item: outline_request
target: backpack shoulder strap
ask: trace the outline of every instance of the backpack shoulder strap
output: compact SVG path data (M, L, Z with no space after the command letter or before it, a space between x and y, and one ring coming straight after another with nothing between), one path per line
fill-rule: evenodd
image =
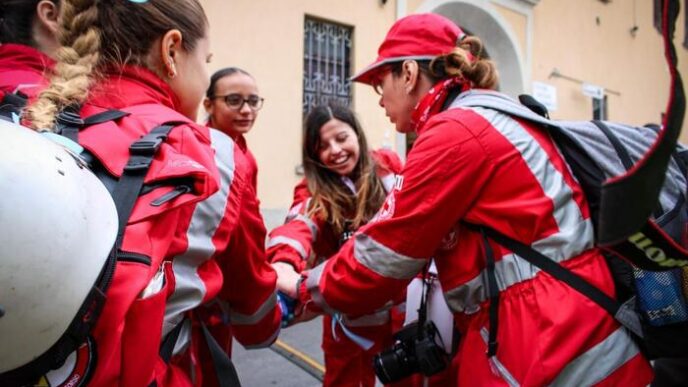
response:
M628 170L633 167L633 162L626 148L619 139L605 123L601 121L597 120L590 121L606 136L615 150L617 154L625 169Z
M143 186L145 178L152 162L160 146L167 138L173 128L184 123L173 121L164 123L154 128L147 134L138 140L134 141L129 148L130 156L128 161L119 180L116 185L112 194L117 209L119 220L119 229L117 239L117 247L121 246L121 244L125 228L134 206Z
M480 226L468 225L472 228L479 228L487 236L516 254L518 257L523 259L557 279L565 283L594 302L606 311L620 323L632 332L639 337L643 338L643 331L639 316L628 303L621 304L616 300L603 292L578 275L574 273L527 245L506 236L491 228Z
M69 139L77 143L78 143L78 135L79 131L89 126L100 124L109 121L113 121L129 115L130 113L118 110L107 110L82 119L75 107L67 107L59 112L56 117L56 132Z

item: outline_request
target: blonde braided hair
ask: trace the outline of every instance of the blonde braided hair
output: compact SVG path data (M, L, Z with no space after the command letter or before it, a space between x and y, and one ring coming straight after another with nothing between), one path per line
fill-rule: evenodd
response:
M61 25L59 39L62 46L57 52L58 61L55 67L54 75L48 87L40 93L35 103L27 109L27 117L32 127L38 130L49 130L53 127L56 114L62 109L68 106L77 106L86 99L93 77L94 70L99 58L100 44L100 32L98 28L98 15L97 0L65 0L62 6Z

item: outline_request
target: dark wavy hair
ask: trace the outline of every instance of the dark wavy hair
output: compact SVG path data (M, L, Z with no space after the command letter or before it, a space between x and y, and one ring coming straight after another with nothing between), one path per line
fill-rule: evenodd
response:
M327 105L315 107L306 117L303 135L302 156L304 172L312 199L309 204L308 213L314 214L332 225L336 235L348 230L347 229L349 223L352 231L368 222L381 206L386 196L385 189L375 171L375 163L370 156L366 137L360 125L353 112L346 107L333 103ZM358 138L359 150L359 158L351 176L356 188L355 195L344 185L339 175L325 167L320 161L318 151L320 143L320 129L332 119L336 119L349 125L353 130Z

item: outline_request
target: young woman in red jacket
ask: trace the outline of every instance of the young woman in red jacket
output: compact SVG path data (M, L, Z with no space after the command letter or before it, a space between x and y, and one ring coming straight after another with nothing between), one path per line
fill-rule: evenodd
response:
M59 45L56 34L58 28L59 0L7 0L0 3L0 101L3 101L6 95L14 94L24 99L33 99L47 83L46 77L50 76ZM9 98L2 105L10 102Z
M263 245L265 230L250 180L248 162L229 137L195 124L196 112L208 84L206 65L209 59L208 20L198 0L97 1L93 0L63 0L59 34L62 45L51 84L28 110L28 119L36 130L52 129L58 112L68 110L86 117L113 109L125 112L125 116L84 128L78 134L78 140L105 174L116 180L136 165L129 165L130 145L164 123L172 122L168 137L161 142L130 216L124 218L123 239L118 249L119 259L104 306L89 342L76 352L76 362L69 362L45 376L50 385L77 381L99 386L204 385L217 383L207 351L204 329L231 325L236 339L248 346L269 346L279 333L281 313L275 294L276 275L266 260Z
M257 164L254 157L247 144L245 136L253 127L259 111L263 105L264 99L259 94L255 79L247 71L234 67L229 67L217 71L211 77L203 104L208 117L207 125L212 128L217 129L231 137L246 156L250 163L252 180L255 190L257 186Z
M396 174L401 168L401 161L395 153L387 150L369 151L365 135L353 112L345 107L332 104L315 107L307 116L303 138L302 156L305 178L295 187L293 203L285 224L272 230L268 243L268 256L275 265L287 265L299 272L310 268L334 254L356 229L368 222L380 208L388 191L392 188ZM351 317L341 313L328 314L324 316L322 345L325 359L325 386L375 386L375 376L372 366L372 359L375 354L391 345L391 334L400 327L400 320L393 324L392 317L400 317L394 310L384 310L362 316Z
M278 266L280 288L305 305L352 314L362 314L377 310L395 298L432 257L436 265L441 287L462 337L455 361L459 363L457 382L463 386L540 386L547 385L646 386L652 381L652 369L631 337L607 312L564 283L544 273L493 241L486 242L481 233L467 224L488 227L528 245L556 261L611 296L616 290L602 253L594 246L594 234L587 201L548 133L536 124L513 119L493 109L461 107L460 101L476 93L493 93L499 82L494 64L484 57L480 39L466 36L454 22L436 14L416 14L398 20L389 30L376 61L353 78L357 81L371 85L380 93L380 104L399 132L417 131L418 137L403 169L401 178L385 201L386 212L360 229L331 259L301 275ZM499 302L488 300L487 257L492 254ZM490 321L490 306L497 306L498 327Z

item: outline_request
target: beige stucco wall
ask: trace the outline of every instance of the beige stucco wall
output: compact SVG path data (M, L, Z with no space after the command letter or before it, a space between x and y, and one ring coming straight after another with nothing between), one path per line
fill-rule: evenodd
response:
M266 103L248 140L259 164L259 195L264 209L285 209L290 202L293 184L299 179L293 170L300 160L304 16L309 15L354 27L353 42L353 73L359 70L375 59L377 47L397 16L440 8L446 10L458 5L483 11L480 16L491 18L499 30L508 36L506 44L514 50L518 64L514 85L521 85L519 92L530 92L533 80L557 87L558 109L551 115L564 119L592 119L592 101L583 95L579 84L560 78L551 78L550 74L555 67L562 74L608 88L608 110L610 119L639 124L658 120L665 105L668 92L668 75L663 61L660 36L652 25L652 4L651 0L633 1L615 1L605 4L598 0L390 0L383 5L381 0L360 1L330 0L201 0L209 17L211 26L211 45L214 55L211 71L227 66L239 66L254 74ZM395 144L395 133L378 104L378 98L369 87L354 85L354 106L373 147ZM681 46L685 11L681 10L676 36L681 72L688 77L688 51ZM635 22L639 28L634 38L629 32ZM502 68L512 63L498 63Z
M291 201L293 186L299 179L295 173L295 168L300 162L300 148L302 121L303 30L305 14L354 27L353 71L362 68L375 58L377 46L394 20L394 8L392 4L383 5L379 2L372 1L364 6L356 2L337 0L201 0L208 16L211 28L210 35L213 58L210 67L211 72L226 66L238 66L248 71L256 78L260 92L266 100L254 127L247 137L259 167L259 197L263 208L286 208ZM354 91L354 107L357 111L373 147L383 146L385 132L394 133L377 101L376 95L367 87L355 86Z
M642 125L648 122L658 122L668 97L669 76L663 58L662 38L652 25L652 1L616 1L606 4L596 0L568 1L543 0L534 9L533 60L533 80L545 82L558 88L559 108L553 115L558 118L569 119L590 118L592 110L592 100L581 93L581 85L564 79L548 77L556 67L562 74L604 87L620 94L608 93L608 107L609 119ZM688 74L688 51L682 46L685 9L682 10L677 25L676 43L681 73ZM634 20L638 28L634 38L629 31L634 25Z

